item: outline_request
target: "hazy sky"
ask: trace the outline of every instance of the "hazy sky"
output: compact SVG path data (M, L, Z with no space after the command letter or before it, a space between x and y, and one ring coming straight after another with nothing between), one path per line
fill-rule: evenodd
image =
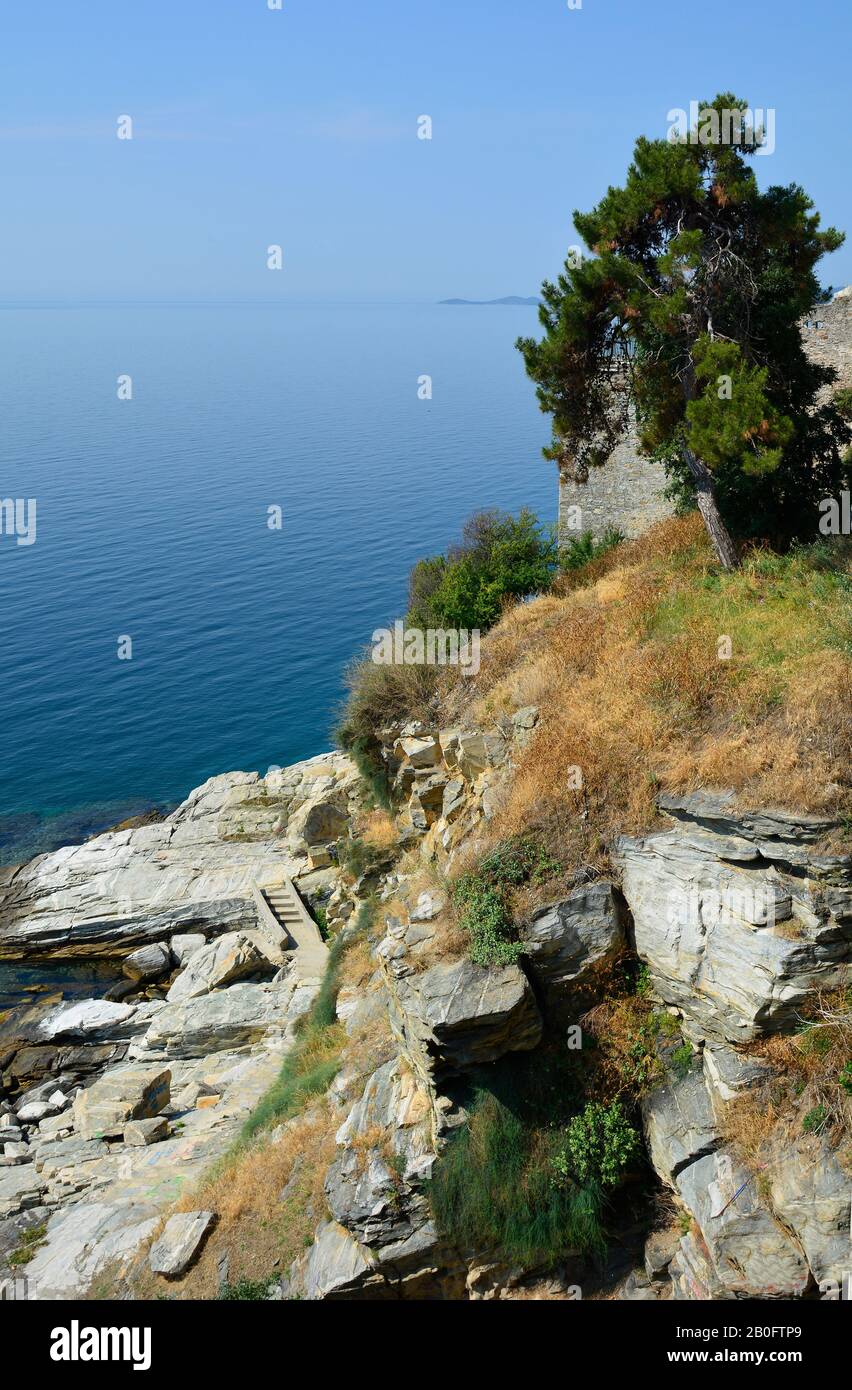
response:
M761 183L800 181L828 222L852 230L847 108L852 7L847 0L716 0L710 5L674 5L665 0L585 0L573 11L564 0L283 0L280 12L257 0L0 0L0 299L433 298L536 293L542 278L555 274L573 242L572 210L592 206L610 182L621 182L636 134L665 135L668 111L726 90L776 112L776 153L756 160ZM852 246L826 261L823 278L839 286L852 280ZM284 271L266 269L266 247L283 245ZM133 141L116 138L121 115L133 117ZM420 115L433 119L432 141L416 138Z

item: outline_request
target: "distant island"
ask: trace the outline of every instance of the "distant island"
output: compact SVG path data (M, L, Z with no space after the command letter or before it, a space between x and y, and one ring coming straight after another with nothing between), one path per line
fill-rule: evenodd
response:
M470 300L461 298L451 298L438 302L445 305L496 305L527 306L537 306L542 302L536 297L522 297L513 295L501 298L483 301Z

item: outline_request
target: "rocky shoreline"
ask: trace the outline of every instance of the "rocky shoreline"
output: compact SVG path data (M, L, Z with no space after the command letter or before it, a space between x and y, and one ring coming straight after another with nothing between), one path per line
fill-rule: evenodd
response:
M275 1077L321 984L258 911L257 886L293 879L307 902L324 905L331 928L344 940L368 896L382 917L366 986L340 993L336 1015L352 1046L372 1018L388 1022L391 1042L381 1055L345 1061L325 1101L336 1115L335 1157L324 1178L325 1205L309 1247L268 1296L309 1298L566 1297L592 1278L588 1261L567 1255L559 1269L509 1268L489 1249L459 1250L436 1227L427 1189L442 1149L467 1118L459 1091L473 1071L513 1054L535 1054L544 1034L580 1023L606 970L628 953L639 957L655 1006L671 1023L660 1075L642 1097L641 1117L650 1165L675 1217L649 1234L620 1232L622 1271L605 1296L629 1299L811 1298L843 1278L849 1263L849 1158L824 1134L777 1123L757 1178L730 1140L732 1107L761 1092L773 1070L754 1045L796 1031L807 999L847 986L852 976L852 856L824 849L835 821L766 808L743 812L726 791L658 797L660 827L612 846L615 876L578 882L516 923L523 953L515 964L483 967L447 947L448 894L436 885L424 892L416 864L439 876L476 849L497 814L519 750L537 733L538 713L529 707L483 731L409 725L382 730L383 751L399 804L394 823L409 866L389 854L353 875L337 864L336 844L353 834L367 802L364 786L349 758L333 753L266 776L237 773L205 782L163 823L110 834L10 871L0 889L0 954L8 958L120 955L127 997L37 1006L22 1036L0 1056L0 1256L18 1255L30 1298L66 1298L97 1290L101 1271L130 1268L153 1240L147 1268L172 1282L196 1261L216 1226L216 1211L168 1212L233 1143L251 1110Z
M319 985L318 974L306 975L298 952L289 952L256 906L255 888L293 878L305 896L328 896L333 878L323 846L346 822L359 782L347 757L329 753L266 777L238 772L209 780L162 822L108 833L4 871L0 888L0 958L10 961L118 961L123 981L103 998L63 1002L47 998L7 1018L0 1048L0 1257L27 1255L19 1273L29 1298L73 1297L87 1291L99 1270L152 1234L171 1202L232 1144L249 1113L276 1076L298 1020L308 1009ZM14 1294L14 1277L5 1279L8 1295Z

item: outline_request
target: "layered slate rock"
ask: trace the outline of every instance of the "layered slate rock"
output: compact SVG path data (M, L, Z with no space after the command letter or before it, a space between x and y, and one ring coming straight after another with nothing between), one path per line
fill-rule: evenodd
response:
M327 1174L325 1189L331 1214L363 1243L381 1249L404 1242L430 1222L429 1205L421 1190L422 1182L430 1176L435 1159L431 1138L431 1101L410 1071L402 1068L397 1058L378 1069L368 1081L363 1094L337 1132L338 1156Z
M209 993L213 990L250 975L255 975L270 966L269 957L261 951L253 939L242 933L228 933L194 952L169 989L166 1001L173 1003L189 1000Z
M548 1012L569 1017L578 986L589 980L594 970L612 961L625 946L622 906L612 883L602 880L574 890L566 899L538 908L519 930L532 975L543 990Z
M769 1183L772 1207L779 1220L795 1232L817 1282L832 1281L840 1284L850 1273L850 1176L840 1168L834 1153L819 1138L801 1135L797 1138L786 1135L774 1145L765 1171Z
M173 934L203 933L206 939L226 931L254 929L258 919L252 894L255 882L297 877L310 869L309 854L318 837L334 839L346 823L348 810L361 794L357 772L346 755L332 752L285 769L271 769L263 779L256 773L233 772L207 780L161 823L105 834L36 858L28 864L0 870L0 958L21 958L27 955L86 951L105 954L166 939Z
M704 793L689 797L662 797L660 805L679 821L675 829L641 838L621 838L613 858L622 871L623 891L633 917L637 953L649 965L654 989L665 1002L683 1009L690 1036L740 1042L794 1025L800 1005L813 990L843 984L852 960L852 858L819 852L818 841L834 823L823 818L768 811L735 814L730 793L714 797Z
M712 1152L721 1145L716 1116L700 1064L693 1066L685 1076L669 1079L643 1099L642 1110L646 1139L651 1159L659 1175L672 1186L679 1173L686 1167Z
M542 1037L542 1019L529 981L519 966L483 967L466 960L453 963L440 963L419 974L406 975L395 980L394 987L402 1031L408 1043L422 1049L436 1072L455 1072L494 1060L508 1052L533 1050Z
M697 1281L706 1292L697 1296L782 1298L801 1297L811 1281L808 1266L797 1243L762 1202L755 1179L728 1150L718 1150L683 1169L676 1182L680 1196L695 1219L703 1237L700 1247L691 1236L684 1241L672 1267L675 1283L680 1278Z
M171 1071L164 1067L131 1065L116 1068L106 1073L89 1087L79 1092L74 1103L74 1128L85 1139L122 1134L126 1121L156 1117L168 1105L170 1098Z
M139 982L155 981L170 973L172 962L171 952L168 947L158 942L135 950L122 961L122 971L129 979Z
M292 985L275 986L239 982L221 991L188 1000L164 1004L153 1017L144 1038L144 1050L167 1055L171 1058L188 1058L204 1056L207 1052L243 1045L258 1039L270 1030L284 1030L298 1015L302 1002ZM310 998L306 995L304 1001L305 1008Z
M162 1232L151 1248L149 1255L149 1264L153 1273L169 1278L176 1278L184 1274L199 1254L203 1243L216 1221L215 1213L208 1211L194 1211L174 1214L168 1218Z

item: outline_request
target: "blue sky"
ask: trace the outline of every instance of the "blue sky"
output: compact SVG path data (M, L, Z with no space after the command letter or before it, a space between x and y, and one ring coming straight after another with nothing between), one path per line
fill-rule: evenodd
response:
M636 134L665 134L667 111L726 89L776 113L776 153L756 161L761 182L802 182L827 222L852 230L847 103L852 6L845 0L715 0L712 5L675 6L662 0L584 0L574 11L562 0L288 0L276 12L263 0L3 0L0 4L0 300L409 299L534 293L576 240L571 211L589 207L624 174ZM838 286L852 280L852 246L827 260L823 277ZM267 271L264 252L274 242L284 248L284 272ZM134 140L116 139L117 117L133 116ZM433 140L417 140L417 117L427 113L433 120Z

